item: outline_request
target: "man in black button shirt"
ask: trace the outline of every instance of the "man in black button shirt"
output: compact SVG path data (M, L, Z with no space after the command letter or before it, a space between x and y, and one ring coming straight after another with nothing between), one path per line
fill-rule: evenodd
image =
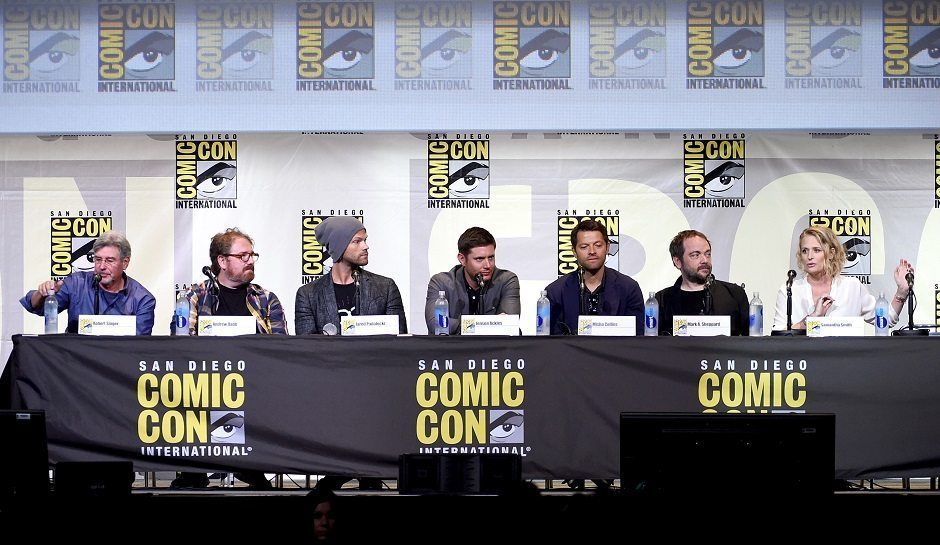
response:
M669 251L674 265L682 273L673 286L663 289L656 294L660 309L660 335L673 335L673 315L730 315L730 335L748 335L749 315L749 303L744 289L735 284L714 279L712 272L711 243L703 233L693 230L685 230L677 234L670 243ZM709 276L712 281L708 287Z

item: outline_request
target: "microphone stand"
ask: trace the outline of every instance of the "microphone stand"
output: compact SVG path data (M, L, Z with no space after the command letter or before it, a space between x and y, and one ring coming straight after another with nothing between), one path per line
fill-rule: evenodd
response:
M100 289L100 277L97 275L95 275L94 288L94 295L95 299L94 306L94 314L97 315L99 314Z
M795 273L790 276L786 284L787 308L786 330L771 330L771 336L796 336L805 335L806 333L805 329L801 330L796 330L792 329L792 284ZM792 274L795 271L791 271Z
M907 304L908 306L908 314L909 322L907 328L898 329L892 332L892 335L897 336L925 336L929 335L929 331L926 329L915 328L913 320L913 316L916 299L913 289L913 283L909 280L909 292Z

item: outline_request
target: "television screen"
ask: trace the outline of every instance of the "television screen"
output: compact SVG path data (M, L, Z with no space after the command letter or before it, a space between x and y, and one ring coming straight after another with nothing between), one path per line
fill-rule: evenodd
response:
M759 496L819 496L832 494L835 468L835 415L792 413L769 414L625 413L621 414L620 443L621 487L625 495L670 497Z
M45 416L44 411L14 410L0 410L0 457L0 504L19 499L43 497L48 494L49 484L49 468L46 437Z

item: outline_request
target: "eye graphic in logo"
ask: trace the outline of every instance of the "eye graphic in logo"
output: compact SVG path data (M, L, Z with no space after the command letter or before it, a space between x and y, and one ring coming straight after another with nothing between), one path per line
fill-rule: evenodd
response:
M323 53L324 74L326 78L371 78L374 72L373 67L373 54L374 36L358 30L352 30L344 33L325 47Z
M861 34L845 28L838 28L815 43L811 49L811 59L813 75L821 76L844 75L856 75L860 66L860 60L859 51L861 47Z
M42 81L70 81L79 79L79 62L78 55L80 42L78 37L64 32L35 32L31 38L35 40L40 40L37 46L30 50L29 59L30 79Z
M936 76L940 75L940 27L935 28L920 38L915 39L915 34L923 30L919 27L912 27L911 32L911 37L914 41L910 47L910 67L911 75L922 76Z
M494 410L490 412L489 437L491 443L524 443L524 411L520 410Z
M716 198L738 196L739 191L733 191L738 182L744 177L744 165L733 161L725 161L705 175L704 180L704 186L707 197Z
M519 54L522 77L568 77L570 73L570 55L569 51L570 41L570 35L554 29L547 29L526 42L520 47Z
M715 56L713 60L715 71L715 75L739 77L748 76L763 76L763 34L747 28L741 28L719 42L714 48ZM719 33L716 29L716 37Z
M94 269L94 256L92 249L96 238L80 237L72 237L72 259L71 266L73 272L90 271Z
M605 265L616 270L619 270L619 259L618 255L619 251L619 239L615 236L609 236L610 242L609 247L605 261Z
M843 269L850 274L868 274L861 271L864 267L859 265L866 260L862 258L868 256L871 249L871 244L866 240L857 237L853 237L842 242L846 253L846 262ZM856 271L850 271L857 266L859 266Z
M210 411L210 443L245 444L244 411Z
M125 79L151 80L172 79L175 71L174 60L175 39L173 35L157 31L127 31L127 46L125 50Z
M216 162L201 172L197 177L196 189L198 198L204 199L209 198L219 199L230 198L235 198L236 174L236 169L235 165L224 162Z
M483 193L484 197L486 192L483 186L482 181L487 179L489 175L489 169L488 165L476 161L464 162L451 161L450 168L457 168L449 176L449 180L448 184L450 192L460 194L459 196L470 198L476 193Z
M244 34L223 49L222 55L223 77L227 79L270 79L273 75L273 40L271 36L255 31L251 31Z
M627 77L650 76L664 76L665 66L665 58L662 54L666 47L666 39L664 33L645 28L628 37L616 47L614 57L619 76Z
M453 29L449 29L438 36L422 48L422 73L425 77L438 78L465 78L470 77L471 59L468 54L471 50L472 44L472 37L468 34Z

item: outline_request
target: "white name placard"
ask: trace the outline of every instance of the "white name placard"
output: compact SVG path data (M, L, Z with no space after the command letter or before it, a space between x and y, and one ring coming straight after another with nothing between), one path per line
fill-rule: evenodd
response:
M609 316L583 315L578 317L578 335L605 336L636 336L636 318L632 316Z
M673 318L673 336L717 336L721 335L730 336L730 316L726 315L705 316L703 315L675 315Z
M230 336L256 334L256 322L254 316L200 316L198 320L197 335L202 336Z
M474 315L461 317L461 335L502 335L515 336L519 335L519 315Z
M361 316L343 316L341 320L341 335L346 336L389 335L397 335L399 332L399 319L398 315L365 315Z
M79 315L79 322L78 333L85 335L114 335L118 336L129 335L136 335L136 316L120 315Z
M821 317L806 317L807 336L814 337L849 336L865 336L864 319L858 316L852 317L838 317L825 316Z

